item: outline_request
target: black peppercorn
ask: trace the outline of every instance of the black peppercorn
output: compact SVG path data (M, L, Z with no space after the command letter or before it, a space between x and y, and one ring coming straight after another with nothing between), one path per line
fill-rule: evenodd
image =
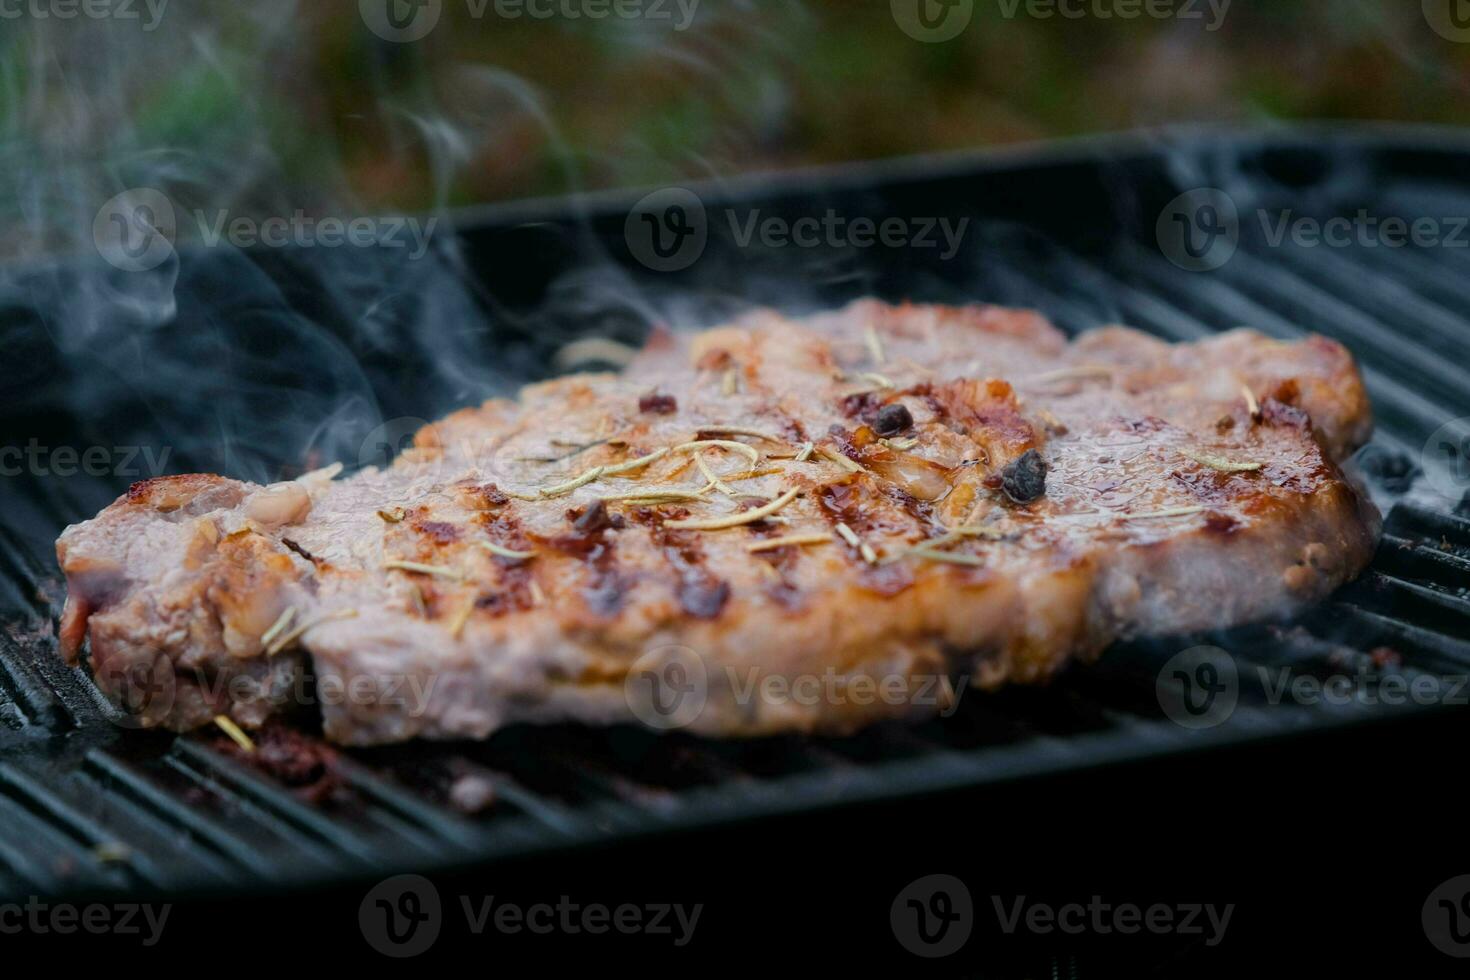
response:
M1048 467L1041 455L1032 448L1002 469L1002 488L1008 497L1018 503L1029 503L1043 496L1046 489L1045 483Z
M874 430L881 436L892 436L902 432L912 427L914 423L910 412L901 402L883 406L878 412L873 425Z

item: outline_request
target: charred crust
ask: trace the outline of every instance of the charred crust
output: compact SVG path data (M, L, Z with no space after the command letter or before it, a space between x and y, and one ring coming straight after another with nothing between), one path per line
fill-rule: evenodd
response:
M412 525L416 531L439 544L452 544L460 539L460 529L455 525L450 523L437 521L414 521Z
M1204 527L1207 532L1222 535L1229 535L1235 533L1240 526L1238 521L1233 517L1217 510L1210 510L1204 516Z
M624 518L609 511L605 502L598 500L583 508L575 508L567 510L566 515L575 533L586 535L608 530L619 530L626 526Z
M633 583L617 566L615 540L608 532L624 525L619 517L607 517L605 504L600 501L590 507L567 510L567 517L574 527L570 533L541 539L548 548L583 562L587 577L582 589L582 595L588 609L595 615L606 618L614 617L623 607ZM603 518L592 520L599 525L593 530L578 530L576 524L598 508L599 504Z
M683 574L677 593L681 609L693 618L707 620L718 618L728 602L731 592L729 583L702 569L696 573Z
M485 510L503 506L509 502L510 498L493 483L471 485L460 488L460 492L467 507L478 510Z
M883 405L883 400L878 391L865 391L844 396L839 403L840 410L844 416L870 424L874 421Z
M640 396L638 404L640 413L663 415L669 415L677 412L677 401L674 396L656 392Z
M1262 420L1271 425L1279 425L1299 429L1305 431L1311 426L1307 413L1288 401L1284 401L1273 396L1266 399L1261 403ZM1291 393L1295 398L1294 381ZM1276 389L1280 391L1284 384Z

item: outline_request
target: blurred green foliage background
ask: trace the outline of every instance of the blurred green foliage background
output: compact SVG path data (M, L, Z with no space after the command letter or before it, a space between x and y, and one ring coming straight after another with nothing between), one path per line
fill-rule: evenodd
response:
M902 31L887 0L701 0L686 30L672 18L507 17L467 0L442 0L442 17L427 37L409 44L386 41L367 29L357 1L174 0L151 32L136 23L0 19L0 164L14 179L8 216L23 218L84 168L95 185L171 180L193 185L197 198L243 200L288 197L296 204L344 197L367 209L410 209L1034 140L1179 122L1365 119L1470 123L1470 46L1437 34L1417 0L1234 0L1218 25L1206 0L1176 0L1201 17L1120 19L1097 14L1129 0L1073 0L1082 17L1041 16L1008 0L974 0L970 24L954 40L925 44Z

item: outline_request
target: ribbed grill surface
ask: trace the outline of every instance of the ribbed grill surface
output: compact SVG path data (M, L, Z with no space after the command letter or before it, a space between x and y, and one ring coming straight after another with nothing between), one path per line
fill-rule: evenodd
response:
M1253 667L1284 667L1321 677L1354 669L1388 647L1402 657L1397 672L1432 685L1470 669L1470 518L1445 506L1401 500L1388 512L1382 550L1365 577L1296 623L1113 649L1097 666L1072 672L1050 688L965 697L956 715L916 727L883 725L849 739L782 738L726 743L624 730L511 730L478 745L414 745L344 756L332 768L335 789L323 799L282 784L220 751L218 739L127 731L111 724L88 680L57 664L49 628L63 598L50 557L30 543L100 509L117 491L111 484L12 479L0 535L0 607L10 611L0 642L0 896L109 887L231 887L334 878L345 873L508 856L585 841L977 784L1364 721L1427 707L1377 704L1270 705ZM1073 248L1007 224L959 292L938 296L1038 306L1069 331L1120 321L1177 341L1244 324L1285 339L1313 331L1339 338L1361 359L1373 398L1380 431L1360 461L1383 501L1403 498L1429 432L1470 409L1465 351L1470 344L1470 257L1465 250L1271 247L1247 220L1238 253L1221 269L1202 275L1179 270L1143 237L1116 228L1109 241ZM1154 691L1161 660L1197 641L1230 649L1241 666L1241 701L1231 720L1213 730L1187 731L1164 718ZM1470 214L1470 200L1439 184L1385 183L1378 199L1343 202L1403 216ZM447 805L445 787L468 774L490 780L496 804L472 818ZM924 187L919 176L902 185L911 197Z

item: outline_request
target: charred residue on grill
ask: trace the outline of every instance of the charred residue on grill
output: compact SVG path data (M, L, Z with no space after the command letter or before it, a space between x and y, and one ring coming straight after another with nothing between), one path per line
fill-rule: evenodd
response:
M303 732L297 726L278 721L272 721L249 734L255 750L249 752L223 734L211 737L209 743L211 748L259 772L286 787L303 800L316 805L349 803L355 796L337 770L339 751L321 739Z

